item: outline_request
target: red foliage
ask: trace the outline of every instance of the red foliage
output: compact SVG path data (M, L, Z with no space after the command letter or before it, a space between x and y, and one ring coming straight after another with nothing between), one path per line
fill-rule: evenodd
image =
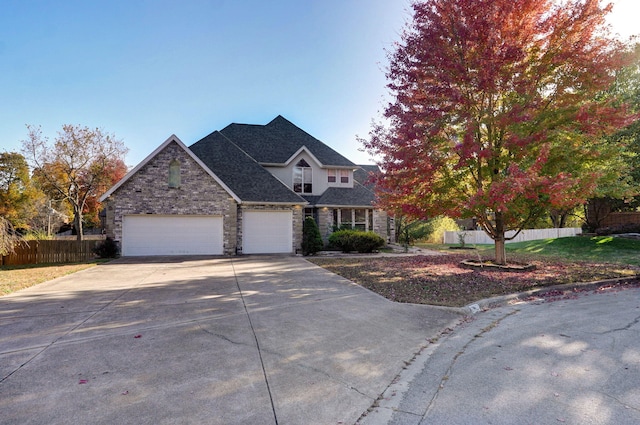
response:
M626 46L610 37L604 20L611 7L601 7L599 0L570 0L560 3L549 0L428 0L413 4L414 18L389 56L388 86L395 99L384 109L391 126L376 125L364 145L369 152L380 157L384 173L377 180L380 205L418 218L442 215L474 217L495 240L503 238L506 231L525 227L551 208L565 209L581 204L594 192L599 176L583 164L599 159L602 138L637 118L612 95L603 95L614 81L615 72L632 59Z
M95 186L87 197L83 209L83 214L85 222L98 226L100 223L98 215L102 207L98 199L112 186L124 177L127 172L127 167L123 160L117 158L113 159L107 159L103 166L104 170L101 174L101 178L95 182Z

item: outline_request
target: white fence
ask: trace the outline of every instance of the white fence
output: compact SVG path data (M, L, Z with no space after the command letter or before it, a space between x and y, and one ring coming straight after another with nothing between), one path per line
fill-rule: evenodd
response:
M548 229L526 229L521 231L514 239L506 241L507 243L565 237L570 237L582 234L582 228L552 228ZM465 244L492 244L495 242L483 231L444 231L444 244L460 244L460 235L464 235ZM508 238L515 234L515 231L508 231L505 236Z

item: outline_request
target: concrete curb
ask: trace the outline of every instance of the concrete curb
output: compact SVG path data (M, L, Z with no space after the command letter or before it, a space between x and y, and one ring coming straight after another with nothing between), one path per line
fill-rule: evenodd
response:
M484 299L467 305L461 309L466 315L474 315L492 308L500 307L525 301L529 298L538 296L541 297L547 294L557 292L564 294L581 290L590 290L609 285L618 285L640 279L640 274L631 277L607 279L593 282L572 283L549 286L511 294Z

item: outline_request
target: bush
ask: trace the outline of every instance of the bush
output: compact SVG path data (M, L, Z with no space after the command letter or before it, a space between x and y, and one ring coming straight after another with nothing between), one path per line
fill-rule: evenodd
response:
M447 231L460 231L460 228L453 219L445 216L440 216L431 219L427 221L428 233L425 242L436 244L443 244L444 232Z
M347 252L356 251L360 253L370 253L384 246L385 242L383 238L373 232L366 232L355 230L341 230L331 234L329 238L329 243L338 248L343 252Z
M411 221L405 217L399 216L401 217L396 218L396 229L397 241L401 244L406 247L414 244L415 241L425 239L431 230L427 222L420 220Z
M306 217L303 223L303 233L302 246L303 256L311 255L315 254L323 248L324 244L319 230L317 225L315 221L312 217Z
M119 249L117 244L112 238L108 237L94 249L94 253L100 258L116 258L119 253Z
M25 240L53 240L53 236L49 235L45 231L41 230L35 230L27 233L24 237Z

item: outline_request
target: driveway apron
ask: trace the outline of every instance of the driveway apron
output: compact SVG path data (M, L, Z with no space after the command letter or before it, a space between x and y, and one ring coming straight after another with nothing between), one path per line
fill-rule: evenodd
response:
M309 424L354 423L380 395L405 366L440 330L457 322L461 316L447 309L393 303L297 257L248 256L235 258L125 258L58 279L0 298L0 422L7 424Z

